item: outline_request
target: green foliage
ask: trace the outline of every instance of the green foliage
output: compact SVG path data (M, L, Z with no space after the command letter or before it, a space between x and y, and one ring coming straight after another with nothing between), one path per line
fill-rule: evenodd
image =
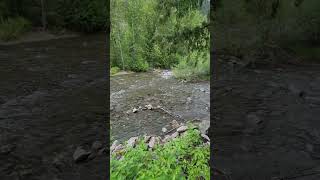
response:
M210 153L209 146L203 144L199 131L195 129L192 130L188 130L184 135L165 144L157 146L154 151L148 151L145 143L140 141L136 148L127 149L122 159L118 160L114 154L111 159L111 179L117 179L121 180L130 179L144 180L155 179L170 179L174 180L195 179L200 179L201 177L205 179L210 179L210 174L209 161Z
M108 2L104 0L68 0L60 3L59 13L64 17L64 19L66 26L72 29L79 30L87 32L92 32L105 29L107 25L108 16L108 12L107 5L108 7Z
M19 37L24 33L31 27L31 23L27 20L21 17L18 17L14 18L9 18L5 20L1 20L0 23L0 39L6 41L17 39Z
M32 22L33 26L41 26L42 14L42 10L46 12L46 17L48 24L48 28L66 28L78 31L87 32L93 32L98 31L105 30L109 20L109 1L103 0L58 0L54 1L44 0L43 1L37 0L29 1L31 0L0 0L0 17L6 18L20 16L25 18ZM42 6L41 2L45 2L45 7L42 9Z
M193 51L202 51L203 54L209 50L209 34L206 27L207 17L201 13L199 6L202 1L190 1L186 0L177 2L167 0L163 1L155 0L146 1L140 0L134 0L130 1L122 0L112 0L111 3L111 54L111 65L130 70L137 71L145 71L149 68L171 68L178 64L182 57L187 56Z
M116 67L111 67L110 72L111 75L113 75L119 72L120 70L120 68Z
M210 70L210 55L208 51L207 53L196 51L192 51L191 53L186 56L178 56L179 62L179 63L173 70L174 75L178 78L182 78L187 80L202 79L207 79L209 78Z

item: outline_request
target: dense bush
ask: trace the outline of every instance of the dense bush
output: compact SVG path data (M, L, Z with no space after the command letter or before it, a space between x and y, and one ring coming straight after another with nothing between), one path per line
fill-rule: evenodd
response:
M0 20L0 39L4 41L7 41L16 39L22 35L24 33L31 27L31 23L27 20L21 17L17 17L15 18L10 18L3 20L5 19Z
M149 68L172 68L176 66L177 69L185 66L178 64L186 57L191 57L195 50L204 54L209 51L209 34L206 26L207 22L207 17L201 12L200 1L167 1L152 0L148 1L136 0L131 1L119 0L118 1L112 0L111 5L111 66L117 66L124 70L145 71ZM187 68L197 68L188 61L187 65L192 65ZM209 58L201 58L205 59L209 62ZM198 61L196 59L191 61ZM203 64L210 64L208 62Z
M188 130L184 135L173 140L163 145L156 146L154 151L149 151L145 143L141 141L136 148L127 149L120 161L114 154L111 159L111 179L120 179L118 180L133 179L141 180L144 179L164 179L166 178L174 180L193 179L210 179L210 170L209 165L210 149L209 145L203 143L199 131L195 129L191 130Z
M66 28L78 31L87 32L92 32L105 30L108 26L109 16L108 10L109 6L109 0L58 0L54 1L44 0L32 0L34 1L26 0L0 0L0 17L5 19L11 17L15 17L19 16L23 17L27 19L31 22L33 26L42 26L42 12L45 12L45 18L47 22L47 26L49 29L56 28Z
M64 17L64 25L71 29L73 29L88 32L92 32L96 31L103 30L107 27L108 19L108 1L104 0L66 0L64 1L60 1L58 7L58 11L60 15Z
M218 6L212 10L211 14L213 19L212 28L215 43L214 47L218 50L223 50L234 55L241 57L247 56L249 54L258 54L265 49L265 47L275 46L282 47L277 49L284 49L290 46L298 44L302 42L308 42L314 44L320 44L320 2L317 0L261 0L248 0L244 1L240 0L220 0Z

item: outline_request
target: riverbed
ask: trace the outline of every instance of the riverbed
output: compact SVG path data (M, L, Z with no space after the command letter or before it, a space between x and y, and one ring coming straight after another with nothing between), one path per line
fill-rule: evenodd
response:
M165 70L160 70L143 73L133 73L113 76L110 81L111 89L110 93L111 123L111 140L117 140L124 141L133 136L138 136L146 134L151 135L163 135L162 128L169 130L170 128L170 123L175 120L179 123L186 123L189 121L196 121L201 122L205 121L209 122L210 118L210 108L209 104L210 98L210 86L208 81L190 82L185 82L174 78L171 71ZM151 109L145 108L150 104L153 108Z

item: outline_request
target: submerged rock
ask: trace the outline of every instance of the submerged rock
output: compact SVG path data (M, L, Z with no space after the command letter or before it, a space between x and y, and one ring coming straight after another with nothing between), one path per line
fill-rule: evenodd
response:
M90 154L90 152L85 151L87 150L82 149L82 147L77 147L77 148L74 153L73 156L73 158L76 163L81 162L87 159Z
M97 151L102 148L103 145L102 144L100 141L96 141L92 144L91 148L93 151Z
M164 133L168 132L167 131L167 130L164 126L162 129L163 134Z

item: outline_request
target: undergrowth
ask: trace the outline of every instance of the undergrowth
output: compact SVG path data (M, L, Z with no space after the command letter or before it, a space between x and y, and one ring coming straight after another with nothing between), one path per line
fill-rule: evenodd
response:
M181 136L163 145L157 145L153 151L149 151L146 144L140 141L136 147L127 149L122 158L118 159L115 154L111 157L111 179L123 180L127 179L146 180L151 180L149 179L158 180L167 179L174 180L197 179L210 179L209 156L210 156L209 145L204 145L198 129L190 129Z
M18 38L24 33L31 27L31 23L27 20L25 18L19 17L14 18L2 19L0 21L0 39L4 41L8 41L13 40Z

